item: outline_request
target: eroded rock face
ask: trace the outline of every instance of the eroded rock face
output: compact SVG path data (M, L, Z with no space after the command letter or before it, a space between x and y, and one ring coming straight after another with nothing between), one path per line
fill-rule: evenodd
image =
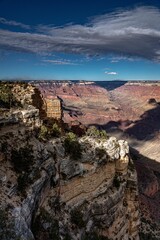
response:
M139 216L137 194L137 179L134 167L129 167L131 163L129 156L129 148L127 142L113 137L105 139L98 139L85 136L77 139L82 151L81 157L75 159L71 154L68 154L64 146L64 137L50 139L47 141L40 141L37 137L35 129L41 126L38 109L29 106L29 96L27 96L26 104L26 108L19 109L12 115L5 116L5 122L3 118L0 135L0 142L1 190L0 206L4 206L8 208L17 236L24 240L34 240L67 239L80 240L93 239L97 236L102 236L108 239L139 239L138 231L139 221ZM19 165L19 158L27 160ZM19 101L22 96L19 91ZM23 168L23 164L26 164L26 169Z
M139 239L138 235L139 217L138 212L137 189L137 182L135 170L130 171L128 168L129 161L129 149L126 141L118 141L113 137L105 140L95 139L88 137L78 138L82 148L82 157L77 160L73 159L70 155L66 155L63 145L63 139L51 139L48 143L40 142L31 134L28 139L32 145L32 150L37 162L33 169L39 169L39 174L38 179L35 179L32 184L28 185L26 191L27 194L23 200L16 197L17 193L16 191L9 197L12 204L12 216L15 222L15 227L17 235L21 236L24 240L33 239L41 239L40 236L43 226L49 226L43 231L48 231L51 225L50 220L43 223L42 229L35 233L32 229L34 229L34 220L38 214L38 210L42 207L58 222L58 232L60 239L65 239L66 234L70 236L70 239L83 239L89 235L96 234L113 239ZM77 221L83 222L83 224L76 222L73 217L75 209L81 215L82 219ZM99 155L98 149L103 149L103 155ZM22 141L20 137L19 142Z
M24 199L19 207L15 207L12 212L12 215L15 220L15 228L18 235L24 239L34 239L34 236L31 230L31 226L32 218L34 217L35 211L37 211L39 207L43 202L45 197L49 190L50 186L50 181L51 176L55 174L55 170L54 167L50 167L54 164L51 164L51 165L47 167L52 168L52 170L49 174L44 171L42 171L41 178L38 179L28 191L26 199Z
M128 144L124 141L117 141L116 138L110 138L106 140L96 142L93 138L80 138L80 143L84 146L90 143L87 149L83 150L88 154L88 158L83 158L78 161L72 160L70 164L66 164L66 160L61 159L60 173L64 173L64 168L65 170L65 178L60 179L59 188L59 195L62 213L67 214L66 219L61 220L61 227L64 233L71 233L72 239L83 239L87 232L92 235L94 231L99 233L98 234L111 239L139 239L138 233L139 219L139 214L137 193L137 180L135 170L130 171L128 170L129 158L128 156L129 152ZM82 217L85 223L83 227L78 226L78 223L72 222L72 215L75 209L79 209L79 213ZM107 153L101 162L99 160L95 150L96 148L104 149ZM55 196L54 190L51 190L51 197ZM64 167L64 161L65 162L65 169Z
M39 114L40 110L33 106L34 103L33 98L37 93L35 87L29 84L21 83L10 83L11 92L13 96L13 102L9 109L1 108L0 125L1 126L10 126L18 124L22 126L22 125L34 128L36 127L40 127L41 123L41 122Z
M40 127L41 125L41 120L39 118L39 110L34 108L30 109L24 110L21 111L22 115L22 120L25 125L36 127Z

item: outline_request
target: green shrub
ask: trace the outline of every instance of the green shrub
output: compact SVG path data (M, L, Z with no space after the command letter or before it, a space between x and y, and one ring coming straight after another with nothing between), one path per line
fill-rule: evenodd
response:
M89 127L86 133L86 135L94 138L106 139L107 138L107 134L105 130L99 130L94 126L90 126L92 127Z
M46 210L44 210L46 209L42 207L41 209L40 207L40 214L39 215L43 223L44 222L50 222L52 219L50 213Z
M76 225L81 228L85 227L86 224L83 219L83 215L81 211L76 208L72 210L71 211L71 222L75 224Z
M104 148L96 148L95 151L96 155L99 159L103 158L106 154L106 152Z
M44 125L42 125L40 129L38 138L44 140L48 137L49 133L49 132L46 126Z
M13 100L13 95L11 89L12 88L10 84L2 83L0 85L0 103L1 107L3 107L10 108L12 104Z
M63 240L71 240L71 238L69 234L67 233L66 233Z
M6 142L2 142L1 145L1 150L3 153L7 153L8 145L7 140Z
M11 161L13 165L15 172L19 174L17 181L18 186L17 189L25 198L26 195L26 187L33 182L33 178L32 181L30 177L30 172L33 170L34 158L31 152L30 146L25 148L21 148L18 150L12 150L11 153ZM37 173L35 170L35 177L37 177Z
M24 147L26 148L21 148L18 150L12 150L11 153L11 161L14 167L14 169L17 173L28 172L29 172L33 164L34 160L34 158L31 152L31 148L29 147Z
M0 107L4 108L8 108L8 109L14 106L21 106L20 102L17 101L12 92L13 84L5 82L0 82Z
M117 188L118 190L120 186L120 181L116 175L113 180L113 186Z
M157 238L150 233L148 233L140 232L139 235L140 239L143 240L157 240L160 238Z
M109 238L104 236L99 235L97 232L93 232L91 233L86 235L83 240L109 240Z
M21 193L23 197L26 197L26 188L30 185L34 183L34 181L35 181L41 177L40 171L39 169L35 169L32 171L32 175L31 176L29 172L22 173L18 176L17 181L18 185L17 190Z
M28 178L28 174L24 173L24 174L19 175L17 179L18 186L17 189L20 193L22 193L23 196L26 196L26 187L27 187L29 183Z
M33 172L33 175L31 179L31 182L33 182L40 178L41 177L41 173L39 168L35 168Z
M100 138L102 138L106 139L107 138L107 134L105 130L100 130L99 132Z
M33 224L32 229L33 232L36 240L42 239L49 240L53 239L56 240L60 240L59 233L59 224L58 220L54 219L54 217L47 211L43 208L41 208L40 211L39 216L38 214ZM47 229L44 228L44 223L49 223L49 225ZM44 233L45 238L42 238L42 237Z
M81 146L79 142L78 141L77 136L73 133L71 132L67 134L65 138L64 143L65 152L68 154L70 154L72 158L76 160L81 158L82 152Z
M52 220L51 225L49 232L49 237L50 239L59 240L61 239L59 235L59 224L58 220Z
M134 160L129 160L129 162L128 167L131 172L134 172L135 168L133 161Z
M61 135L61 129L58 125L57 123L54 123L52 127L51 133L53 135L51 136L58 137Z
M39 131L38 138L42 140L45 140L51 137L60 137L61 135L61 126L60 128L57 122L52 123L54 122L46 122L45 125L42 125Z
M9 219L7 210L5 209L0 208L0 239L3 240L7 240L14 239L12 240L16 239L14 240L18 239L15 234L14 231L14 227L10 220Z

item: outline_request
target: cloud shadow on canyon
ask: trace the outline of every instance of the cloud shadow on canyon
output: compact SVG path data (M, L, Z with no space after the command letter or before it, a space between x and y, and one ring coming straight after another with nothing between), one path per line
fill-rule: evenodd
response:
M114 133L114 129L116 132L116 129L122 131L123 133L140 141L149 140L154 138L160 131L160 106L158 102L155 107L145 112L141 115L139 120L135 121L125 120L127 121L111 121L103 125L96 124L96 125L98 128L107 130L112 131L112 129ZM122 130L122 125L125 125L126 129Z
M111 91L124 85L129 81L114 80L112 81L94 81L96 85L106 89L106 90Z

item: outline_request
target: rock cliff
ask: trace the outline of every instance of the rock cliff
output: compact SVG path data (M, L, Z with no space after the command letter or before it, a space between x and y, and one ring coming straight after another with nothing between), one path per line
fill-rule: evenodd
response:
M139 239L138 229L140 224L139 217L137 182L137 178L135 169L129 154L129 147L127 142L113 137L101 137L85 136L68 141L67 135L56 137L51 136L45 139L39 138L39 132L43 122L39 118L39 110L30 106L30 103L24 108L10 110L5 116L1 117L0 144L0 179L1 189L0 200L1 214L5 223L5 227L13 234L8 238L8 232L0 230L1 239L22 239L25 240L61 239L65 240L70 239L76 240L99 239L135 239ZM2 214L4 210L7 212L8 216Z

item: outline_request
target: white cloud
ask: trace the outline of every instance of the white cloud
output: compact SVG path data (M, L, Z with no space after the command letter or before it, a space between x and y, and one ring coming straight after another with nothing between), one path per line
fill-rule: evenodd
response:
M108 71L104 72L109 75L117 75L119 73L115 72L106 72Z
M122 61L134 61L138 59L134 57L133 59L133 57L123 56L113 56L111 59L110 57L111 63L116 63Z
M3 24L13 26L21 27L21 28L29 30L30 28L30 26L16 21L12 20L8 20L4 18L0 17L0 23Z
M136 57L159 61L160 55L159 53L160 49L160 9L153 7L141 7L130 10L114 12L97 17L85 25L68 25L57 27L53 27L52 25L35 27L36 31L33 33L28 33L16 32L4 30L0 30L0 48L3 49L18 51L23 52L28 52L42 54L48 54L58 52L80 54L91 56L99 56L109 54L120 56L121 57L113 60L113 62L127 59L130 60ZM16 24L21 25L21 23L17 23L13 21L6 21L9 23Z
M43 62L57 65L80 65L78 63L70 62L72 61L64 59L62 60L55 60L45 59L41 61L43 61Z

